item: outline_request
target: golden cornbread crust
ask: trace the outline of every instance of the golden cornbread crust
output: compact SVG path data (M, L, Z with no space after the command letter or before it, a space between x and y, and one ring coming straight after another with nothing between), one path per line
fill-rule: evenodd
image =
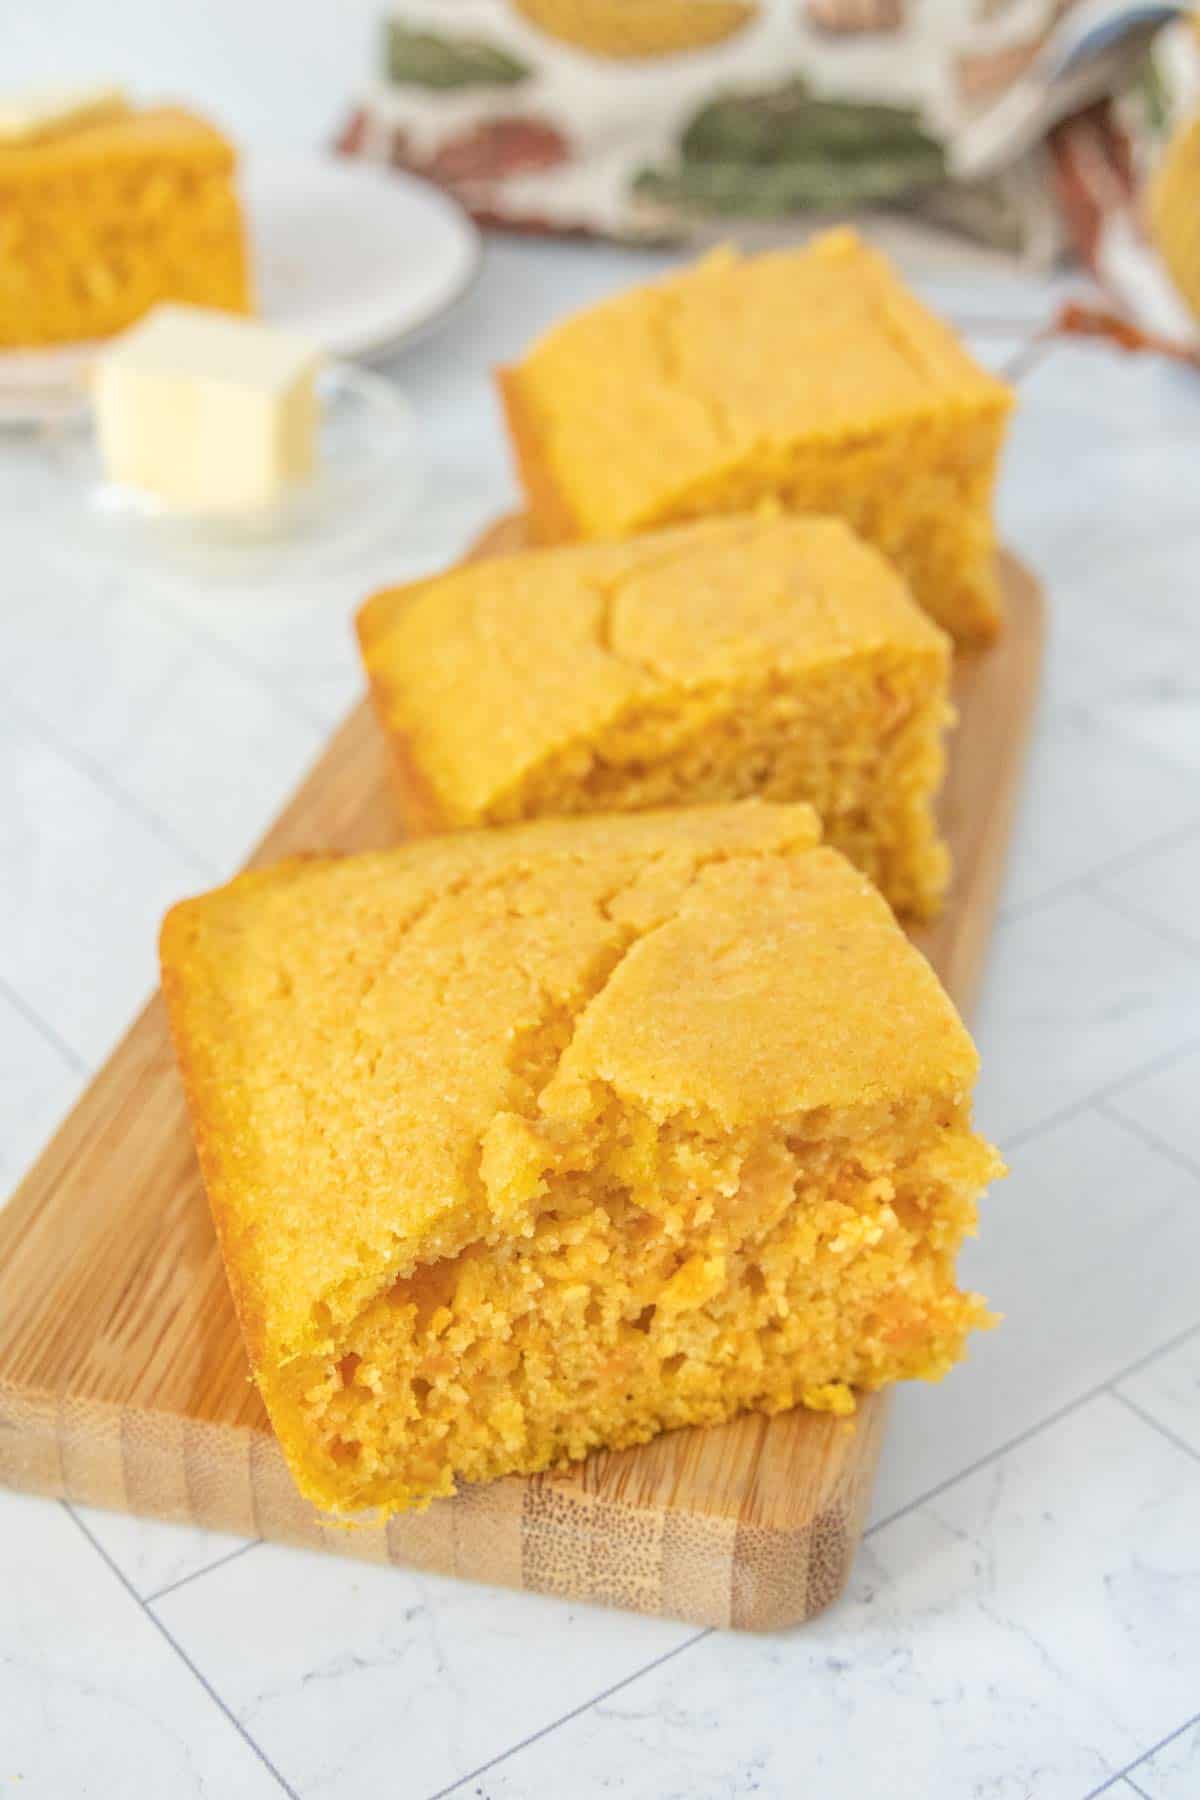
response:
M496 372L497 385L517 467L518 478L526 498L530 536L535 543L545 546L566 543L586 535L572 511L566 496L557 485L548 456L543 448L533 409L524 396L520 369L500 367Z
M0 218L4 234L0 264L0 346L28 346L105 337L125 328L159 301L173 300L245 313L250 308L249 265L235 179L233 147L210 123L180 108L163 107L130 113L27 146L0 146Z
M936 833L931 800L942 774L950 642L914 604L897 574L839 520L778 516L718 518L615 544L571 546L470 563L429 580L376 595L359 613L358 632L377 714L391 742L406 826L413 833L576 813L642 810L746 798L810 802L822 817L824 835L878 884L899 912L925 918L937 910L948 873L948 856Z
M987 640L1001 622L990 499L1012 392L976 364L950 331L916 300L882 257L848 230L826 233L806 248L743 259L722 251L682 273L599 304L552 329L517 366L499 372L500 390L537 542L623 537L689 518L748 510L770 497L792 511L839 514L897 564L921 604L960 641Z
M411 1506L466 1482L535 1469L746 1409L853 1408L853 1389L945 1372L986 1310L954 1285L954 1255L997 1157L969 1128L975 1051L938 983L877 894L836 852L818 847L810 809L755 804L558 822L437 838L376 855L288 861L173 909L161 934L164 988L202 1168L256 1378L298 1484L318 1505L343 1510Z
M416 837L449 829L450 823L432 785L423 772L409 736L403 731L388 732L388 749L402 832L407 836Z

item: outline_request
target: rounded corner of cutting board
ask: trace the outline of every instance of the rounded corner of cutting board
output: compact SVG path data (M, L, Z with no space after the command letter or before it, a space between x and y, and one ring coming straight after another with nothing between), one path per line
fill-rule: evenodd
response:
M671 1431L634 1450L601 1452L567 1470L466 1489L419 1512L394 1516L387 1524L387 1559L404 1566L422 1566L489 1583L719 1628L766 1631L799 1625L833 1603L844 1587L861 1537L888 1411L887 1394L866 1394L851 1420L797 1409L771 1418L748 1413L715 1428Z

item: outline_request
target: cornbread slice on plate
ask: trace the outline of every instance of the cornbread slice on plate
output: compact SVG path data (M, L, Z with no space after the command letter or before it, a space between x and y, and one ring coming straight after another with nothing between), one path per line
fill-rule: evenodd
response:
M254 1373L299 1488L325 1509L399 1509L472 1483L646 1440L665 1429L800 1405L851 1412L855 1390L946 1371L986 1315L982 1300L955 1287L954 1254L999 1159L969 1126L976 1053L941 985L865 878L817 839L809 808L748 804L553 822L425 840L387 853L287 861L173 909L161 937L164 988L202 1167Z
M103 337L125 328L159 300L172 299L244 313L250 306L248 263L241 212L234 183L235 150L219 131L202 119L177 108L154 108L89 119L44 140L0 144L0 347L33 346Z
M896 563L921 604L959 640L986 640L1001 622L990 497L1012 393L976 364L952 333L914 297L883 258L848 230L819 236L809 247L743 259L725 250L670 278L601 303L552 329L516 366L500 373L501 388L534 530L540 542L623 537L696 516L746 510L769 495L793 511L839 514Z
M710 520L612 546L580 545L470 563L437 578L377 595L361 612L358 629L379 717L394 744L407 825L415 831L507 822L547 815L648 808L759 796L815 804L827 839L874 879L897 909L918 917L934 913L948 874L948 855L936 834L931 801L942 771L941 733L948 717L949 640L913 603L898 575L839 520L785 516Z

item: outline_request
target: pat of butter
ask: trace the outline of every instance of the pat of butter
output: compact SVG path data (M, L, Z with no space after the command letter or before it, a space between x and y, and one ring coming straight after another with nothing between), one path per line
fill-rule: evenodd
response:
M10 95L0 95L0 148L31 144L125 116L131 111L126 96L119 87L98 85L90 87L48 87Z
M304 339L231 314L194 306L160 305L97 360L93 388L101 455L109 480L151 494L172 508L193 512L250 513L280 500L289 484L311 473L315 463L318 404L314 383L321 353Z

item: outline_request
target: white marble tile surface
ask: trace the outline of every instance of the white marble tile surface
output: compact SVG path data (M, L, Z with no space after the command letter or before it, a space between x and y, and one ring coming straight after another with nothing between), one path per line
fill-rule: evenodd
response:
M740 1794L820 1794L823 1800L926 1800L934 1794L969 1800L1081 1800L1194 1704L1200 1585L1195 1552L1200 1465L1103 1395L1060 1426L1048 1429L868 1539L842 1605L801 1631L760 1638L714 1633L459 1790L483 1800L512 1800L529 1794L620 1795L622 1800L720 1800Z
M95 1067L156 983L156 935L163 912L173 901L210 881L212 872L201 854L183 849L168 825L118 792L101 769L81 764L10 709L0 709L0 757L4 803L0 818L0 977L79 1059Z
M964 1271L1008 1316L945 1383L899 1396L867 1545L845 1602L810 1630L753 1640L583 1609L93 1513L79 1526L57 1505L0 1497L0 1790L49 1796L294 1794L427 1800L450 1782L467 1796L853 1796L853 1800L1082 1800L1097 1789L1175 1800L1196 1796L1198 1493L1191 1332L1199 1328L1200 943L1190 902L1200 813L1196 470L1200 389L1186 374L1072 343L1048 350L1027 372L1001 499L1005 534L1041 571L1052 603L1051 646L1031 778L980 1015L981 1120L1009 1152L1014 1175L994 1191ZM418 410L427 487L355 566L277 592L101 568L57 533L39 445L0 438L0 520L7 550L0 606L0 1174L12 1183L152 985L156 923L167 904L233 867L360 686L350 621L366 592L445 562L514 497L490 372L565 309L666 265L663 254L510 242L489 246L482 282L444 331L390 365ZM987 279L943 269L922 283L1000 368L1051 311L1061 289L1019 276ZM175 66L160 8L138 0L155 68ZM197 57L233 2L183 34ZM306 67L315 27L307 18L284 54Z
M976 1023L984 1057L978 1108L983 1125L1003 1143L1040 1126L1188 1044L1200 1018L1200 959L1154 930L1114 910L1090 894L1073 892L1032 910L1002 920L997 929Z
M164 1597L153 1610L296 1791L326 1800L355 1800L362 1794L431 1795L527 1736L553 1723L629 1672L692 1638L695 1629L663 1620L633 1619L536 1595L485 1591L444 1578L358 1565L265 1545ZM396 1733L398 1715L409 1721L401 1740Z
M1088 1108L1012 1150L1010 1176L991 1190L984 1203L980 1235L961 1257L962 1280L984 1293L1003 1322L974 1341L967 1360L937 1385L911 1383L897 1394L874 1497L873 1517L884 1520L1051 1416L1073 1405L1200 1322L1195 1270L1200 1268L1200 1214L1196 1176L1115 1119Z
M115 571L97 571L80 558L60 559L58 546L47 542L38 518L14 520L25 553L17 556L5 580L5 654L0 670L0 691L37 718L58 742L101 765L151 724L172 684L193 662L192 647L173 625L158 596L122 579ZM42 453L35 443L26 452L31 467L42 467Z
M1131 1789L1144 1800L1193 1800L1200 1791L1200 1718L1170 1738L1158 1751L1135 1765L1128 1778Z
M1128 1375L1117 1385L1115 1392L1200 1457L1200 1328L1183 1340Z
M0 987L0 1206L84 1085L88 1074L85 1063L9 994Z
M1185 681L1194 657L1196 569L1200 560L1200 521L1181 477L1193 450L1195 386L1183 371L1115 354L1091 344L1071 344L1041 359L1025 376L1001 490L1000 513L1005 535L1053 585L1046 687L1049 703L1090 703L1142 690L1149 696Z
M1117 869L1105 874L1098 884L1098 891L1125 906L1133 915L1153 922L1200 951L1200 825L1175 836L1149 853L1129 858ZM1200 778L1192 777L1193 792L1200 793Z
M1172 1150L1195 1171L1200 1170L1200 1048L1191 1048L1188 1053L1123 1088L1107 1102L1108 1108Z
M1196 720L1200 712L1200 674L1192 664L1183 664L1168 675L1152 677L1119 692L1102 704L1102 718L1113 730L1143 743L1146 747L1192 770L1193 778L1200 780L1200 746L1196 742Z
M163 691L153 719L110 756L108 764L113 779L196 849L221 878L234 873L251 851L260 835L264 804L270 817L280 809L322 747L327 734L319 724L277 698L262 682L238 669L197 655ZM211 754L212 739L220 737L220 754ZM197 746L210 746L210 753L197 755Z
M1146 846L1200 824L1200 784L1188 770L1109 729L1082 706L1062 706L1048 710L1030 755L1026 786L1019 811L1004 899L1005 912L1015 911L1120 862L1131 871L1149 866L1137 853Z
M121 1584L63 1506L0 1491L0 1793L17 1796L104 1800L139 1794L173 1800L276 1800L281 1790L276 1777L137 1601Z
M141 1600L154 1600L253 1547L257 1540L85 1506L75 1505L73 1511Z

